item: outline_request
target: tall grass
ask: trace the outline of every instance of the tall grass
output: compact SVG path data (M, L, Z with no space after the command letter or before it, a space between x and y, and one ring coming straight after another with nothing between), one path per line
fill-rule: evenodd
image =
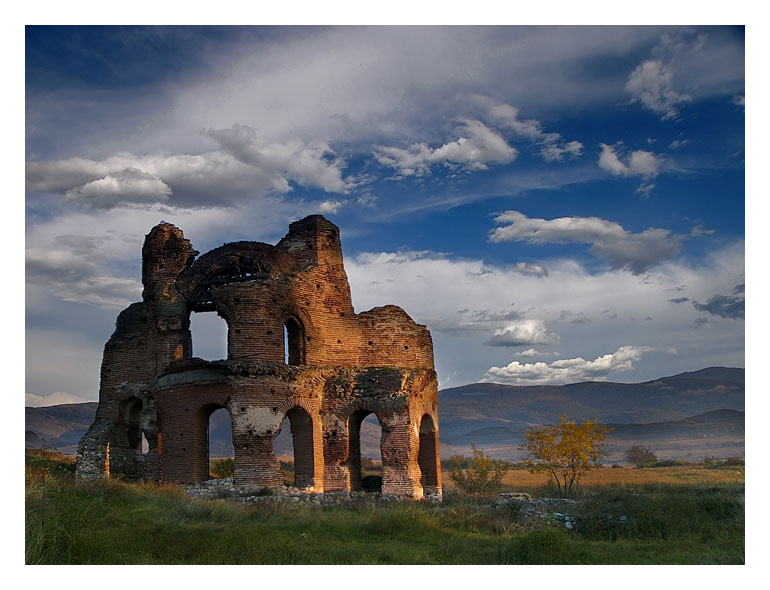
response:
M26 562L32 564L438 564L555 563L743 563L743 487L739 484L694 485L690 484L608 485L588 491L575 510L577 528L573 530L524 521L515 507L500 510L489 506L491 499L467 497L449 490L440 506L413 502L386 504L363 503L321 508L295 507L269 503L245 507L220 501L193 500L176 485L130 484L112 480L75 482L72 465L52 458L28 457L26 472Z

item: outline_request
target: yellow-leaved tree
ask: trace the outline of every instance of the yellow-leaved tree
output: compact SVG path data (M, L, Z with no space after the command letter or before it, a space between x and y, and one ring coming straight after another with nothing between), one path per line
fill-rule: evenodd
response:
M560 424L526 431L526 443L521 448L528 452L524 462L532 473L544 472L548 474L550 482L558 487L561 496L574 495L580 480L586 471L599 467L599 461L604 453L604 441L608 432L612 430L595 419L578 424L564 415L560 415Z

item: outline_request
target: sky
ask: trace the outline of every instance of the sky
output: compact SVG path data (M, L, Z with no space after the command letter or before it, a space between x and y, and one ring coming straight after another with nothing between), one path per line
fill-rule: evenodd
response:
M319 212L340 227L343 252L356 312L394 303L431 330L440 388L484 381L518 385L559 384L590 380L639 382L711 366L745 366L745 44L742 26L408 27L65 27L29 26L25 35L25 258L26 406L97 400L100 356L120 310L141 298L140 267L143 237L161 220L178 225L200 253L237 239L277 243L294 220ZM195 314L192 331L195 355L220 359L223 322L211 314Z

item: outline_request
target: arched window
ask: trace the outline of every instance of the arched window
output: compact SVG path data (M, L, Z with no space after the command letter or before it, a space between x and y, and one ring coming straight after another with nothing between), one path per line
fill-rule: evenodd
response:
M284 360L287 365L301 365L305 363L304 352L304 344L305 338L304 333L304 329L300 321L294 317L289 317L284 324Z

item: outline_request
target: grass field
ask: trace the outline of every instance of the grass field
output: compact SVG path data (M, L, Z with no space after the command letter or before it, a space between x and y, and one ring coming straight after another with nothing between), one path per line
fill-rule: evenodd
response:
M490 508L491 498L469 498L449 489L441 505L407 502L388 505L357 505L319 508L297 508L270 504L245 507L224 502L192 500L177 485L129 484L113 480L79 483L74 480L74 465L64 457L41 454L26 457L26 562L32 564L568 564L739 564L744 562L743 469L680 467L648 469L601 469L585 481L584 495L574 511L578 526L573 531L541 522L523 522L516 510ZM505 477L506 489L548 495L542 480L526 472L512 471Z

